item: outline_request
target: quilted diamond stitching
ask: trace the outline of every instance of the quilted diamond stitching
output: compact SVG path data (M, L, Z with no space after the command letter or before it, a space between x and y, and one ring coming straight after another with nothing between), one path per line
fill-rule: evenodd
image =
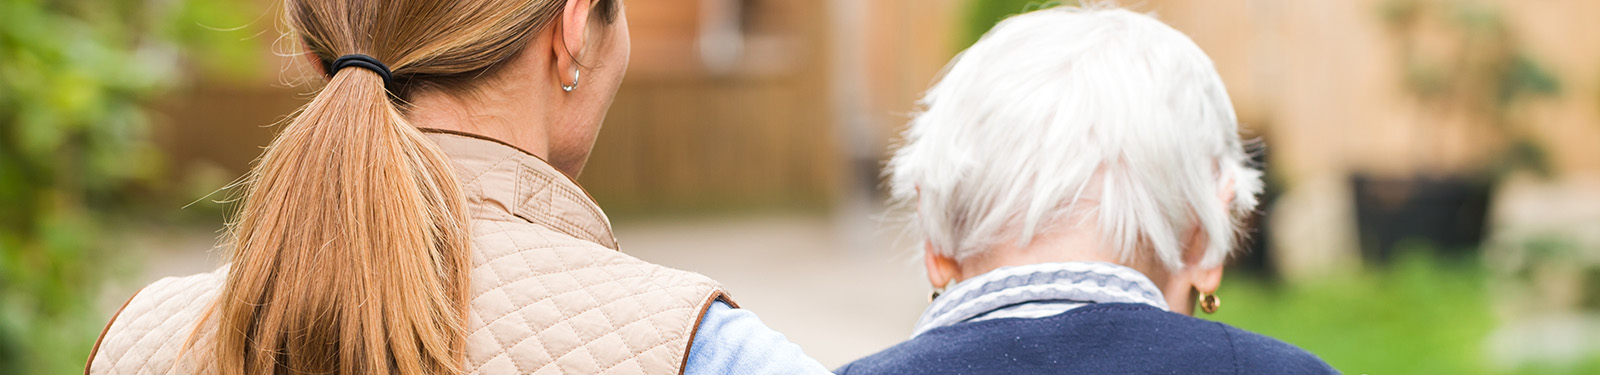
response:
M574 289L562 292L550 294L539 300L529 304L530 305L536 304L541 302L571 294L581 292L587 292L583 289ZM605 307L612 303L622 301L620 300L603 303L596 301L592 307L579 311L575 314L571 313L567 311L563 311L563 315L573 316L588 312L594 309ZM497 317L485 325L491 325L509 315L515 314L517 311L513 311ZM616 284L619 280L605 281L605 284ZM648 278L644 276L630 276L629 279L642 278ZM596 267L587 267L591 269Z
M521 374L534 365L540 373L578 367L599 372L640 372L671 369L679 364L704 296L717 290L715 283L700 276L659 267L616 252L594 241L610 242L609 225L590 200L563 179L543 192L549 199L569 202L595 215L589 218L531 214L528 218L510 213L533 193L491 184L516 183L519 176L490 177L495 174L515 173L533 162L532 157L490 142L457 141L444 148L470 147L477 158L457 158L456 168L473 208L474 241L469 341L473 372L515 370ZM159 282L148 288L160 292L141 297L140 308L123 312L132 318L112 329L127 332L116 339L123 344L105 348L97 356L111 359L113 373L125 370L138 359L168 361L186 337L152 341L163 335L154 331L173 332L192 326L198 317L172 317L173 309L194 313L204 306L182 304L187 300L199 304L214 298L221 272L202 275L211 279L190 281L210 289L213 294L195 293L193 286ZM495 200L506 206L475 204ZM547 341L557 337L568 342ZM126 350L134 344L136 352Z
M490 163L490 165L480 170L470 170L470 166L465 165L465 163L455 163L458 173L470 177L459 183L464 186L482 186L478 183L482 178L518 156L517 154L509 152L502 152L500 159ZM460 173L461 169L468 169L467 173Z
M654 314L650 317L644 318L629 324L629 325L649 323L647 326L655 332L657 337L661 337L663 340L653 345L648 349L641 351L636 351L630 350L630 352L639 353L648 352L664 346L676 340L678 336L667 337L662 335L659 327L651 317L656 316L660 314ZM624 362L619 362L606 367L608 369ZM605 370L600 371L605 373Z
M145 344L152 336L150 334L160 330L159 327L170 321L156 314L152 314L145 317L151 319L159 319L157 326L143 332L138 337L134 342L138 344ZM174 293L170 293L166 295L166 299L162 300L155 310L160 310L164 311L169 309L170 304L176 302L180 304L187 302L192 302L193 300L174 298L181 294L181 288L169 288L174 289ZM146 356L137 368L144 369L155 356ZM177 283L180 279L164 279L167 280L173 280L169 283ZM158 353L162 352L161 347L153 352Z
M554 273L546 272L542 273L530 264L528 264L526 269L535 271L530 273L528 277L519 279L515 281L507 280L501 280L505 283L499 287L502 287L520 281L530 279L537 279L538 276L556 274L561 275L573 280L574 285L581 285L575 278L573 271L588 269L598 267L581 267L576 269L563 267L562 269ZM564 295L580 291L588 292L590 298L594 300L595 307L586 310L577 314L564 314L567 316L576 316L598 308L610 305L616 301L610 301L602 303L591 294L587 287L579 290L567 290L557 293L552 290L547 291L547 297L540 300L539 302L553 298L557 298ZM570 264L565 258L567 249L542 249L558 258L558 263ZM542 328L538 333L527 336L523 341L534 339L544 335L544 331L551 329L554 325ZM499 316L485 323L483 327L488 327L495 326L499 320L504 318L504 316ZM482 266L491 266L503 257L513 255L511 254L506 254L503 256L496 257L492 260L485 262ZM514 244L518 242L514 236L505 235L504 237ZM616 272L602 268L600 269L615 277ZM493 361L493 358L501 357L505 354L503 353L484 362L485 365ZM492 267L487 267L491 272L498 273L498 271ZM642 267L635 266L631 268L638 270L643 271ZM561 356L557 356L556 362L566 355L565 353ZM518 260L527 261L527 257L525 256ZM659 332L660 328L652 326L653 329ZM495 223L499 226L504 226L505 223ZM653 280L649 280L654 284L660 285ZM639 272L642 274L650 274L650 272ZM525 255L529 252L517 252ZM522 247L519 243L517 247ZM616 331L614 329L609 331Z
M643 275L651 275L656 273L647 271L647 267L637 264L630 264L617 266L625 266L632 269L637 273ZM630 279L642 278L654 286L662 290L669 289L661 285L660 286L660 281L647 276L637 276L629 278ZM560 263L564 263L566 249L546 249L553 255L562 260ZM594 267L582 267L577 269L567 268L563 268L561 273L566 277L572 278L572 271L591 268L596 268ZM558 297L565 294L581 291L587 292L587 290L567 290L560 293L548 294L549 297L541 300L546 300L550 298ZM661 331L661 328L651 319L643 319L640 323L650 322L649 328L657 332ZM547 330L551 328L547 327L537 333L529 336L524 339L524 341L537 338L544 334L543 330ZM614 277L618 276L614 270L603 267L599 268ZM617 301L610 301L590 309L607 307ZM571 353L564 353L560 356L556 356L555 362L560 362L564 357ZM651 316L658 315L669 312L674 308L668 308ZM535 271L534 273L530 273L530 278L537 278L538 275L545 275ZM581 312L578 314L567 314L567 316L576 316L585 312ZM488 323L484 325L486 327L494 325L496 323ZM665 345L662 343L657 343L656 346ZM667 340L662 342L670 342L671 338ZM526 257L520 260L527 261ZM504 317L496 317L496 320ZM610 331L615 331L618 329L611 329ZM615 362L610 366L616 366ZM534 269L531 266L527 269ZM492 261L485 263L494 263ZM594 298L591 294L589 297ZM631 296L629 299L633 299ZM613 280L617 281L621 280Z
M569 351L556 358L558 359L549 364L544 365L547 367L551 365L560 361L560 358L564 358L568 354L573 351L575 351L579 348L588 346L586 345L580 345L580 346ZM651 314L651 318L652 317L663 314L674 312L679 309L672 309L670 310L662 311ZM672 340L662 340L667 342L674 341Z
M661 334L663 330L661 323L656 317L693 307L675 303L670 307L647 306L645 301L631 295L602 298L593 289L597 287L640 281L649 284L651 289L662 290L683 289L683 287L674 288L661 285L662 279L673 279L672 274L663 274L655 272L647 265L634 263L630 264L591 265L574 267L569 263L560 267L553 273L546 269L536 269L530 264L533 254L528 251L512 252L495 257L496 261L509 257L516 257L516 262L523 263L530 271L526 277L504 278L500 284L508 285L519 282L541 283L539 275L551 275L564 278L578 286L574 271L591 270L605 273L610 280L598 285L591 285L562 290L561 292L547 291L542 298L532 303L520 303L516 311L526 311L527 307L571 294L578 293L591 300L591 307L575 314L568 310L566 316L576 316L592 310L601 309L621 303L661 308L655 312L643 318L619 325L609 313L605 314L610 322L607 335L615 335L619 331L633 327L641 327L657 333L657 339L650 343L649 349L639 350L635 348L629 352L646 353L672 343L681 335ZM607 371L627 363L634 367L639 366L635 357L627 357L606 361L592 355L596 351L590 350L576 351L587 354ZM556 248L552 249L538 249L561 260L559 263L567 262L573 251L581 251L582 249ZM167 309L182 301L177 294L168 293L161 295L161 300L154 309ZM524 336L517 344L510 347L535 348L548 353L548 349L538 345L529 346L520 344L539 338L544 332ZM552 358L552 363L561 363L568 360L573 351L569 351L560 355L547 355L546 358ZM499 271L490 266L493 261L487 261L480 264L479 268L498 275ZM476 297L493 296L504 291L490 288L486 293L477 293ZM591 346L598 338L586 338L589 342L582 345L575 346L574 349ZM513 360L509 363L521 370L522 365ZM487 309L474 309L474 312L481 316ZM153 320L151 316L141 316L139 321ZM495 324L486 321L481 327L487 328ZM507 238L513 242L521 242L520 238ZM507 355L502 349L501 357ZM167 351L165 347L157 351ZM141 304L147 306L152 303ZM513 312L508 315L517 315Z
M217 293L218 276L222 271L182 277L168 277L153 283L140 293L122 313L129 319L118 319L108 333L106 343L96 355L95 368L90 370L105 369L109 373L120 373L136 360L141 364L134 368L146 373L151 362L158 359L167 362L168 371L172 371L175 354L188 337L189 332L202 309ZM110 367L98 366L109 363ZM198 291L198 296L190 295Z

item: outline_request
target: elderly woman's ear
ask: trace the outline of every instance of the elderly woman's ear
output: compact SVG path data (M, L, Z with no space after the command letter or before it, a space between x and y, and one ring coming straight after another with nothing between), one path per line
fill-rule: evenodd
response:
M1177 312L1193 315L1194 307L1201 297L1208 295L1214 295L1220 287L1225 262L1214 265L1205 265L1202 261L1205 257L1208 240L1204 231L1196 225L1184 250L1185 267L1173 276L1163 291L1170 307ZM1234 178L1230 176L1225 178L1217 192L1217 199L1221 201L1221 207L1226 210L1231 209L1236 195Z
M935 290L941 290L951 286L960 280L962 276L960 266L954 259L940 254L935 250L931 241L924 241L924 255L925 265L930 284Z
M926 271L930 284L935 290L935 295L944 289L959 281L962 276L960 266L955 259L940 254L934 247L933 242L924 238L924 252L923 256L925 263ZM921 189L919 185L915 190L918 196L918 211L921 211Z
M1219 289L1223 274L1223 265L1220 264L1212 267L1201 267L1197 262L1193 265L1180 272L1167 287L1163 292L1168 303L1173 311L1193 316L1196 304L1207 295L1214 295Z

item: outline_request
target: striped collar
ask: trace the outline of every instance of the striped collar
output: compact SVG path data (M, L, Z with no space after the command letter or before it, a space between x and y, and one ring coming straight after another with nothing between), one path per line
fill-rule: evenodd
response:
M1039 318L1056 315L1084 305L1098 303L1142 303L1168 311L1167 305L1159 288L1143 274L1128 267L1102 262L1062 262L1003 267L951 286L948 292L936 299L924 312L916 326L913 337L933 329L965 322L1004 318Z

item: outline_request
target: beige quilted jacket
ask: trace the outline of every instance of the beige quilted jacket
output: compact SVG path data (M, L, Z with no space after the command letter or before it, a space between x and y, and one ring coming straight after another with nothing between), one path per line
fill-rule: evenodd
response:
M700 317L714 300L727 298L718 283L701 275L651 264L619 252L607 218L592 200L573 180L538 158L503 143L470 135L433 131L428 134L453 159L473 216L472 298L468 323L467 368L471 374L680 374ZM213 329L198 320L218 293L229 267L225 266L211 273L158 280L135 295L110 322L90 358L87 374L209 374L206 351ZM190 353L179 353L191 333L201 335Z

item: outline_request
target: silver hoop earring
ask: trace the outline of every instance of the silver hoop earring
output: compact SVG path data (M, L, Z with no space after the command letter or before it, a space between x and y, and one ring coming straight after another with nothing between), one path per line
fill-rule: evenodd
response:
M561 87L565 92L571 92L577 88L579 84L579 80L581 76L581 70L575 68L574 73L574 79L571 85L562 84Z

